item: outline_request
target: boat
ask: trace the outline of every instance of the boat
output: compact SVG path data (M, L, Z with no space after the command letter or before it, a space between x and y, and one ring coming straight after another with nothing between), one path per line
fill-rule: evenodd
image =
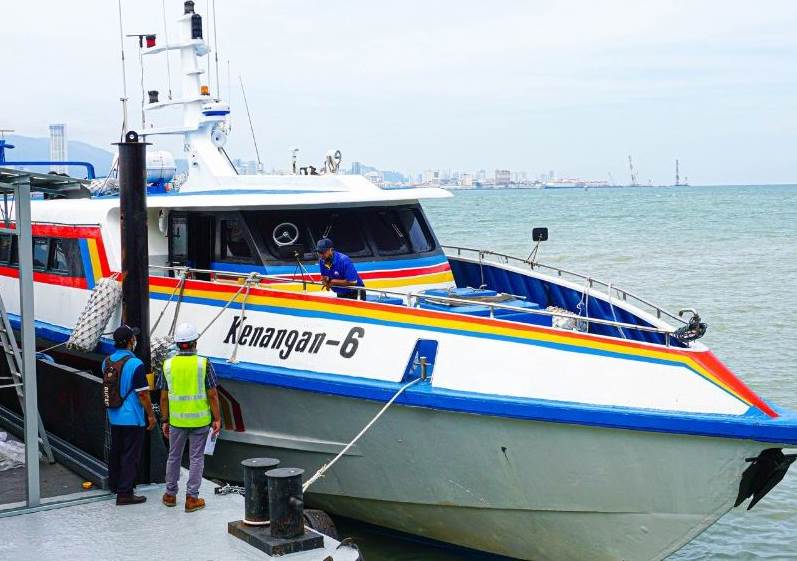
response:
M213 456L206 463L206 477L236 480L244 457L276 457L311 474L345 451L338 462L307 490L307 503L332 513L449 544L529 561L660 561L697 536L733 507L758 502L784 477L793 457L782 451L797 444L797 415L763 399L698 340L707 327L694 309L673 313L618 287L558 267L477 248L443 247L423 210L422 201L453 196L439 187L383 189L360 176L338 174L335 158L328 158L318 174L237 176L224 150L230 107L202 87L200 58L210 52L191 2L186 2L176 43L147 46L144 56L176 50L181 54L182 95L166 102L150 101L147 112L174 107L183 111L183 126L142 131L150 141L169 133L183 137L188 157L188 179L178 188L148 195L150 316L156 318L153 339L168 337L171 323L190 320L200 329L199 351L211 359L220 381L223 428ZM71 199L54 197L33 202L36 330L41 346L67 341L94 288L121 270L119 197L107 195ZM367 300L340 300L321 288L313 250L316 239L326 236L353 259L364 280ZM14 240L0 235L0 292L13 322L19 321ZM352 440L388 403L392 404L355 445ZM102 338L94 356L110 351L112 341ZM65 362L72 351L49 351ZM108 322L108 329L121 322L118 310Z
M578 179L553 179L546 181L542 184L542 188L547 189L583 189L589 184L586 181Z

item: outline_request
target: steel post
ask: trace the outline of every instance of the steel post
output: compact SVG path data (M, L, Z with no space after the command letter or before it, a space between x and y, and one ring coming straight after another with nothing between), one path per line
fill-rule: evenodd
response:
M302 488L302 477L305 470L298 468L278 468L267 471L270 527L272 538L291 539L304 535L304 504Z
M27 507L34 507L40 505L39 440L39 421L36 367L36 347L34 317L34 291L32 245L30 189L30 178L26 176L18 179L15 184L16 228L18 232L18 245L20 304L22 350L21 354L23 371L24 407L24 432L27 481Z
M146 200L146 142L140 142L137 132L130 131L125 134L125 141L117 144L119 153L120 218L121 240L121 264L124 275L122 286L122 321L126 324L140 329L135 355L143 361L147 374L152 374L151 361L149 297L148 223ZM165 477L165 448L160 438L152 438L154 432L147 432L142 472L140 476L145 482L163 482ZM157 392L151 396L157 404Z
M266 472L277 467L281 461L270 458L252 458L241 461L244 472L245 510L243 522L248 525L266 525L269 518L268 482L266 476Z

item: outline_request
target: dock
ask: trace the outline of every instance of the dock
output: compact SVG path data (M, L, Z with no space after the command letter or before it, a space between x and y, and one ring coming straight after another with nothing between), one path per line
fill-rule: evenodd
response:
M213 482L204 479L201 493L208 505L202 510L187 514L183 509L184 495L178 496L178 507L167 508L160 501L166 485L154 484L137 487L136 493L147 497L147 503L120 507L115 506L115 495L99 491L78 493L59 497L59 502L51 504L45 499L37 510L18 513L0 509L0 559L12 559L16 561L42 561L67 558L71 561L93 561L104 560L125 561L152 559L219 561L265 561L273 558L228 533L227 522L241 519L244 512L244 497L237 494L215 495ZM335 540L323 535L324 548L294 553L279 558L286 561L320 561L329 558L339 561L354 561L360 557L356 547L342 546ZM5 484L9 472L2 472L0 478ZM187 471L182 477L183 482L187 477ZM307 527L306 532L316 533Z

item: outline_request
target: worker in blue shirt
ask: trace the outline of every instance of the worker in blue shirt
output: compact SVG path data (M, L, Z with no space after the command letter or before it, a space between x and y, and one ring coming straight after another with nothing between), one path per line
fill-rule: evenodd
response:
M319 267L322 282L325 290L332 290L340 298L366 300L365 290L357 290L349 288L353 286L364 287L364 283L360 277L352 261L347 255L334 250L333 243L329 238L322 238L317 243L316 249L319 256Z
M128 505L146 502L146 497L134 495L134 489L143 450L145 430L151 430L157 425L149 393L149 387L143 362L133 354L137 342L136 337L140 332L138 328L122 325L115 330L113 336L116 350L102 362L103 372L109 362L122 364L119 380L119 394L123 399L121 407L107 408L108 419L111 429L111 444L108 465L109 488L117 495L116 505Z

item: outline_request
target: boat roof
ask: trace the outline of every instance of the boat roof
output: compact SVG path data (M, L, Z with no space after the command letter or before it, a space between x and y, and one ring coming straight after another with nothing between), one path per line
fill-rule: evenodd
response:
M148 208L161 209L179 209L226 210L319 207L350 207L380 204L391 205L421 200L451 197L451 193L439 187L380 188L361 176L342 176L334 175L308 176L254 175L250 176L234 176L219 178L220 186L206 189L193 185L189 189L172 192L149 194L147 198ZM84 199L57 199L32 201L33 221L64 222L80 224L95 224L103 220L106 214L119 206L118 194Z

